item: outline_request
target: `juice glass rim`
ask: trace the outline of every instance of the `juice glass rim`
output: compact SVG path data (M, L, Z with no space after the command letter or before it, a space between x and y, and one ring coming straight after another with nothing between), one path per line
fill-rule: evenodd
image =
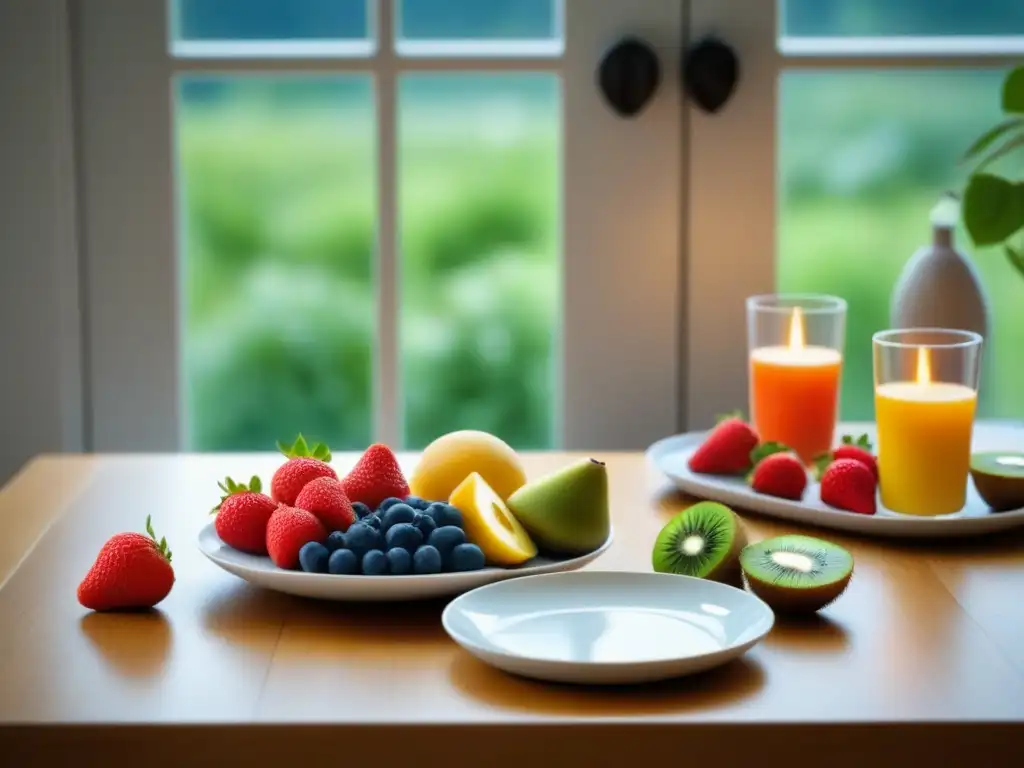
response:
M876 332L872 335L872 344L881 347L899 349L916 349L920 348L935 349L964 349L981 345L983 341L982 335L972 331L956 329L929 327L913 328L889 329ZM899 341L899 338L912 334L945 336L950 340L946 341L917 342Z
M811 293L774 293L753 295L747 298L746 303L748 311L755 311L765 313L791 314L796 307L800 308L802 314L806 315L823 314L838 314L847 311L847 302L843 298L829 294ZM772 303L780 301L790 302L788 304Z

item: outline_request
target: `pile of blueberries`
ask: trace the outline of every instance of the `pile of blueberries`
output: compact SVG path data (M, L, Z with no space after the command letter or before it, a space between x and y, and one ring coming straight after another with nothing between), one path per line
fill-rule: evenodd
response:
M485 565L485 556L478 546L468 542L463 527L462 513L455 507L444 502L429 502L414 496L403 499L389 497L374 511L358 501L352 505L358 519L346 532L336 531L330 534L325 544L309 541L299 552L300 567L307 572L340 575L420 575L481 570Z

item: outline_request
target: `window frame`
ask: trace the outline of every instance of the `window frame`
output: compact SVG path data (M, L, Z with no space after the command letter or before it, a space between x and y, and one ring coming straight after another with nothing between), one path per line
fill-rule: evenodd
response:
M561 73L563 132L561 327L555 353L562 366L556 379L556 447L572 449L639 449L682 426L683 388L680 338L684 114L677 76L684 32L685 4L676 0L592 0L567 2L563 55L508 56L502 49L479 55L397 55L389 35L380 35L372 57L283 55L174 58L167 45L170 14L159 0L71 0L74 20L77 136L86 369L87 446L96 451L176 451L184 445L178 254L178 202L175 197L171 78L178 71L372 73L376 80L378 132L378 333L375 375L374 439L402 448L399 380L396 83L399 72L490 71L544 71ZM645 111L632 121L618 118L604 105L594 82L594 71L605 48L625 33L644 36L660 54L663 76L660 91ZM393 0L381 0L375 21L379 30L392 29Z

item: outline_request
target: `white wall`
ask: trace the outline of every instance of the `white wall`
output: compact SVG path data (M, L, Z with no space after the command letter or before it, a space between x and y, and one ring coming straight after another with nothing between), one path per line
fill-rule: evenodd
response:
M81 339L78 294L78 262L75 250L71 141L66 12L63 0L1 0L0 5L0 484L28 459L43 451L82 449Z

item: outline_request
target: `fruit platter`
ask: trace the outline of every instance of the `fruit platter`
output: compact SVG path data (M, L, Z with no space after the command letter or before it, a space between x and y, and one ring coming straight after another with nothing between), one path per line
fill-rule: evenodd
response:
M212 511L213 519L199 531L201 553L223 569L261 587L312 598L351 601L413 600L452 595L502 579L579 569L605 552L612 542L605 463L594 459L580 460L550 474L530 480L513 449L491 434L467 430L443 435L426 448L408 480L389 446L370 445L351 470L341 477L331 464L331 452L322 442L311 445L300 434L291 445L278 445L283 457L266 494L258 475L242 483L228 477L220 483L221 499Z
M985 423L976 424L966 502L959 512L932 516L903 514L887 509L880 500L879 485L887 480L880 476L871 433L843 435L831 451L818 457L812 466L806 466L784 444L760 442L753 428L739 417L731 416L720 421L712 430L678 435L661 440L647 449L648 460L686 493L775 518L854 533L891 537L962 537L999 532L1024 525L1024 456L1018 453L988 449Z

